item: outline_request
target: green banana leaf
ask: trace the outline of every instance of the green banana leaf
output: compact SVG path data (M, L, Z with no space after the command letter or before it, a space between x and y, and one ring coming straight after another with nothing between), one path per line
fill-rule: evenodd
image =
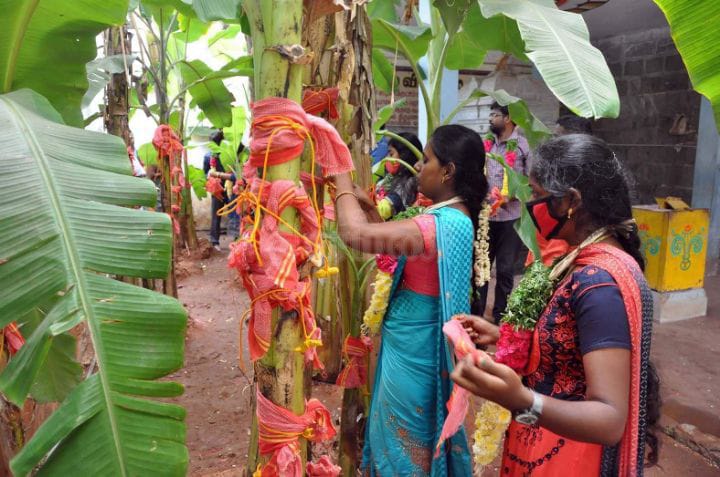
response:
M612 75L601 52L590 44L587 27L581 15L559 10L553 0L478 0L483 14L486 18L503 15L516 21L525 44L527 56L535 65L549 88L571 111L580 116L598 118L605 117L614 118L618 116L620 105L616 86Z
M372 48L371 53L372 62L373 80L376 87L387 94L391 93L393 86L393 80L396 84L398 80L395 74L395 68L393 64L385 55L384 51L379 48Z
M235 20L239 15L239 6L242 0L193 0L192 3L193 8L196 13L199 20L203 22L208 22L216 20Z
M522 128L525 136L531 147L534 147L547 138L552 135L552 131L545 126L530 110L526 103L521 99L513 96L501 89L494 91L485 91L484 93L493 98L496 102L502 106L508 106L509 113L514 123Z
M203 199L208 196L205 187L207 180L205 173L202 169L192 165L188 165L187 178L194 192L198 199Z
M393 103L384 106L378 111L377 118L373 125L373 130L376 134L380 129L380 128L388 122L396 110L406 106L407 102L405 98L401 98Z
M473 2L460 31L451 37L445 65L448 69L456 70L477 68L483 64L488 51L499 51L511 54L521 61L528 61L525 52L525 45L519 32L517 22L502 15L498 15L491 18L484 18L477 2Z
M415 25L405 25L395 24L382 19L374 19L372 22L373 46L379 48L389 51L393 53L397 51L413 64L417 64L421 57L425 55L428 49L429 42L432 38L432 34L430 26L426 24Z
M205 63L200 60L182 61L176 65L184 82L187 86L192 99L191 106L197 105L203 111L214 127L220 128L231 125L232 121L231 103L235 100L233 96L225 86L220 78L212 79L207 79L213 72Z
M103 91L112 78L113 74L123 73L126 69L126 64L129 69L135 59L135 55L124 55L120 54L98 58L87 63L86 69L89 86L82 100L81 107L88 107L99 93Z
M531 200L532 194L528 177L517 172L508 165L503 157L497 154L486 153L487 159L497 161L504 169L505 173L508 178L508 192L510 196L522 202L520 219L515 222L514 227L525 246L532 252L536 258L541 256L537 239L537 230L531 217L524 204Z
M31 90L21 90L0 96L0 135L4 140L0 158L0 273L0 326L24 317L39 307L51 303L19 352L8 364L0 378L0 391L15 404L24 403L29 385L38 380L45 361L53 358L44 348L81 322L86 322L96 353L97 372L74 388L56 411L10 463L14 476L185 475L188 462L183 408L149 399L177 396L183 392L178 383L157 380L182 366L187 315L175 299L109 278L107 274L152 278L164 278L169 271L172 242L171 224L167 215L127 207L156 204L156 191L151 181L132 177L124 145L118 137L68 127L46 99Z
M451 37L457 33L464 21L472 5L476 4L475 0L433 0L432 4L439 12L447 33Z
M666 16L671 29L672 37L684 62L695 90L706 97L712 104L715 116L715 123L720 131L720 27L720 3L716 0L697 0L692 2L673 0L654 0Z
M207 33L211 23L201 21L201 20L183 15L179 15L179 37L182 38L185 43L192 43L199 40L201 38Z
M383 19L389 22L393 23L397 21L396 7L400 0L371 0L367 5L367 14L372 19Z
M32 1L15 0L4 2L0 16L0 94L24 88L30 88L45 96L62 115L65 121L76 126L82 126L81 101L88 87L85 65L96 57L96 36L107 27L123 23L128 7L128 0L108 0L101 2L54 0Z

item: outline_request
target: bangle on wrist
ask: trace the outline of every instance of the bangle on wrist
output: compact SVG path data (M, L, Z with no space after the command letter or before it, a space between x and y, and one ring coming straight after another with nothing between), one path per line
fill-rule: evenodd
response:
M352 191L344 191L337 193L335 196L335 201L336 201L341 197L344 195L352 195L357 201L357 197L356 194Z

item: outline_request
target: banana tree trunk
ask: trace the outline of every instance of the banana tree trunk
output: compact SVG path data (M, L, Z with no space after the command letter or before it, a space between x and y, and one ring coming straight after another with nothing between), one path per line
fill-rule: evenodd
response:
M371 29L365 6L358 6L354 15L350 12L344 12L336 15L336 44L343 45L345 51L338 53L339 63L337 70L340 74L338 81L340 92L340 106L342 125L339 129L348 142L356 170L356 180L361 187L368 187L371 182L371 163L370 152L373 145L373 123L376 115L375 94L371 64ZM339 464L342 469L342 475L348 477L356 475L365 427L365 417L367 412L363 395L367 396L369 382L364 389L348 389L344 390L341 416ZM355 299L344 320L345 333L357 337L360 333L360 326L365 303L364 289L355 297L342 296L340 300ZM344 266L340 269L346 279L340 283L349 283L349 266ZM348 287L342 287L343 293L347 295ZM361 262L362 257L358 256L355 262Z
M363 187L369 186L371 179L371 164L370 153L373 143L373 124L375 113L375 101L371 65L370 23L364 6L352 5L350 10L344 10L333 15L307 19L303 28L304 43L316 55L306 71L305 82L311 86L325 88L337 86L339 90L338 110L340 116L335 125L343 138L349 145L356 169L356 180ZM359 286L355 281L348 259L354 260L359 268L363 261L362 254L355 253L351 258L331 250L327 257L337 257L340 274L318 284L315 310L323 335L323 347L319 354L326 368L327 379L334 381L341 367L342 347L345 335L359 336L361 321L365 303L364 289L354 292ZM344 391L341 421L339 463L345 476L354 476L358 467L365 419L358 421L358 417L365 414L366 389L348 389ZM335 224L327 221L326 228L333 229Z
M105 128L108 133L121 137L127 146L132 146L131 135L129 127L128 86L126 71L117 74L113 74L111 80L106 89L106 95L104 121ZM130 37L127 28L124 26L112 27L105 31L105 56L126 55L126 45L130 45Z
M185 186L182 190L182 203L179 218L182 243L187 250L195 250L198 246L198 242L192 203L191 186L188 180ZM187 140L185 136L185 122L184 124L186 103L185 95L182 95L178 101L179 111L178 133L182 138L183 144L186 144ZM183 170L185 177L189 177L188 168L187 154L183 154Z
M254 56L254 99L259 100L268 97L284 97L300 102L302 85L302 71L300 65L292 64L278 53L276 47L301 44L301 30L303 11L303 0L248 0L242 3L251 25ZM302 328L295 312L282 312L278 309L273 314L272 322L273 338L266 356L255 363L255 381L261 393L274 403L300 415L305 411L305 401L309 394L309 371L305 364L303 355L294 350L303 342ZM300 162L299 157L282 164L268 167L266 178L270 181L285 179L299 182ZM264 464L267 459L258 454L257 423L254 419L248 458L248 473L253 474L259 464ZM295 210L289 207L281 214L284 220L297 227L297 215ZM307 455L307 441L300 439L300 451L304 460Z

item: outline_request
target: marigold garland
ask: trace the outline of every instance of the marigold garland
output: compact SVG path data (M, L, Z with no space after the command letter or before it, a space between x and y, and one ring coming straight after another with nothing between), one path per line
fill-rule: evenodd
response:
M362 333L365 335L377 335L380 330L384 316L388 306L390 292L393 280L393 276L392 272L378 270L375 281L372 286L373 292L369 306L366 310L363 317Z
M473 455L477 470L481 470L485 466L491 463L498 455L504 434L511 420L511 415L510 411L491 401L485 401L480 410L476 413L475 422L476 429L474 434Z

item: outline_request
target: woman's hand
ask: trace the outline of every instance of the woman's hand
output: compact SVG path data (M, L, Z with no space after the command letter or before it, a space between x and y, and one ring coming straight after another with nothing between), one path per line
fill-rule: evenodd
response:
M468 333L470 337L476 345L481 346L493 345L499 340L499 328L495 325L480 317L472 315L457 315L452 318L459 320Z
M523 385L519 376L509 367L495 362L488 357L484 357L479 363L475 362L472 355L468 355L456 365L450 377L454 382L476 395L494 402L512 411L527 409L533 404L533 393Z
M365 190L356 184L354 185L353 191L359 202L361 207L365 212L376 209L376 204Z

